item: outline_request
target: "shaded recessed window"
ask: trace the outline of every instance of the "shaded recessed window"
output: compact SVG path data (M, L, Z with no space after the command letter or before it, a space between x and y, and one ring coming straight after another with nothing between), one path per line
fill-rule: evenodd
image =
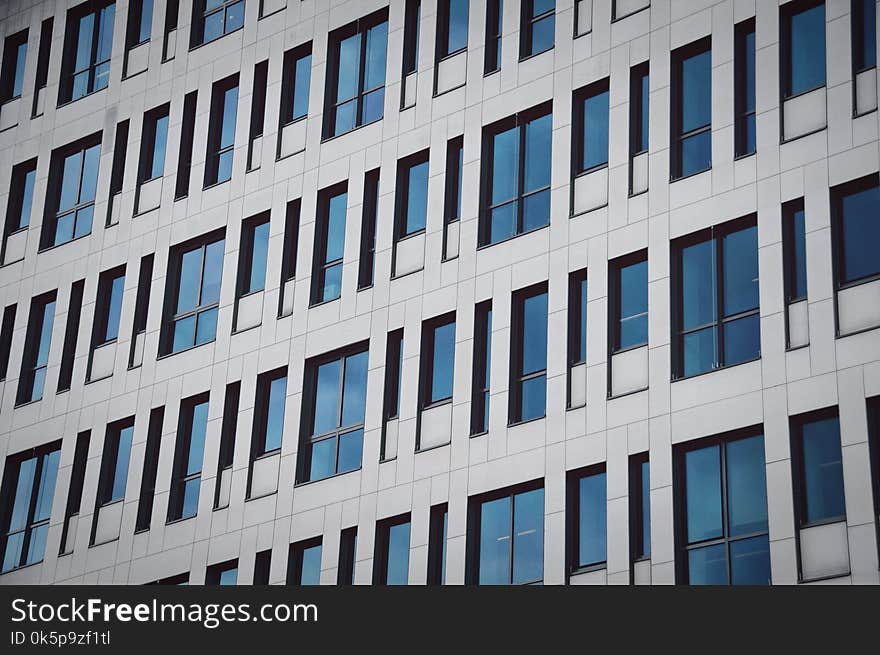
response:
M428 407L441 402L451 400L453 391L455 339L455 317L454 313L424 323L422 332L421 355L422 387L422 407Z
M648 61L631 68L630 76L630 151L631 155L639 154L648 150L649 144L649 70Z
M428 561L427 584L432 585L446 585L447 534L448 522L448 505L444 503L431 508L430 513L428 555Z
M548 322L547 287L546 282L515 292L512 303L511 340L511 367L509 423L517 423L543 417L546 411L547 326Z
M648 265L646 252L641 252L613 261L610 266L610 285L612 316L612 353L643 345L648 342Z
M756 149L756 88L755 25L754 18L735 26L735 58L734 63L735 85L735 155L739 157L754 153Z
M31 302L16 400L18 405L42 399L45 384L54 320L56 300L56 290L33 298Z
M238 564L238 560L234 559L223 563L212 565L207 567L205 579L205 585L233 586L237 584Z
M270 224L268 212L247 221L243 225L242 230L239 267L239 297L265 289Z
M486 26L484 70L484 74L488 74L500 70L501 64L502 27L503 5L503 0L487 0Z
M671 177L673 181L711 168L711 41L709 37L674 51L672 55L672 122Z
M491 372L492 300L487 300L478 304L475 309L473 363L471 413L471 434L475 435L487 432L489 427L490 384Z
M786 203L783 207L783 236L784 280L786 302L793 302L807 298L806 246L805 239L805 219L803 198Z
M344 182L319 192L315 235L311 298L311 304L317 304L337 299L341 296L347 201L347 184Z
M468 24L469 0L439 0L438 5L437 30L437 60L466 49L468 41Z
M101 150L100 133L53 151L50 166L44 223L41 233L40 246L44 249L62 244L90 233L93 221Z
M555 0L523 0L521 4L520 45L520 60L541 53L553 48L555 39Z
M204 181L205 187L231 180L233 162L238 96L238 75L236 74L214 84L212 92Z
M11 179L9 188L15 190L15 193L11 193L8 198L4 237L29 226L32 211L35 180L36 179L37 159L33 159L13 166Z
M409 568L410 530L410 514L383 520L377 523L373 580L373 585L404 585L408 584Z
M877 20L876 15L876 2L872 0L852 0L851 18L853 51L853 67L856 73L876 67L876 56L877 52L876 39Z
M320 584L322 541L320 537L297 543L290 545L287 581L288 585L304 586Z
M215 40L242 27L244 23L245 0L193 0L193 15L190 47L195 47Z
M573 573L583 570L604 567L607 557L607 487L604 466L598 466L569 474L569 497L571 501L570 525L571 547L569 558L569 571Z
M129 9L126 42L127 48L130 48L150 40L153 10L153 0L132 0L129 5Z
M6 38L4 43L2 67L0 67L0 103L21 97L23 88L27 50L28 30L26 29Z
M128 473L134 427L134 417L126 419L109 424L106 431L96 507L124 499Z
M604 80L574 93L574 114L576 126L575 133L573 165L575 175L607 165L609 148L609 101L608 80Z
M780 9L780 18L782 61L782 82L783 98L793 97L825 85L826 75L826 26L824 2L806 1L801 0L783 5Z
M99 90L107 87L109 81L115 14L115 2L86 2L68 11L59 92L59 104L72 101Z
M877 219L877 209L880 204L880 185L876 173L831 189L833 234L836 247L836 278L838 287L869 280L880 274L880 260L877 256L876 244L880 242L880 223Z
M181 400L173 465L167 517L168 522L194 517L197 513L208 417L209 403L208 393Z
M311 42L285 52L282 82L281 109L281 122L282 126L307 116L309 108L309 99L312 59Z
M428 201L428 178L429 170L428 151L427 150L398 161L396 193L397 238L400 239L425 230L426 226Z
M253 457L258 457L268 453L280 450L282 441L287 388L287 369L284 367L270 372L261 374L258 378L255 405L254 422L252 438Z
M651 554L650 492L650 470L648 452L632 455L629 462L629 500L630 522L630 541L631 561L634 562L650 558Z
M123 266L102 273L99 279L93 333L93 348L100 346L109 342L114 341L118 338L125 279L125 267Z
M170 106L166 104L145 114L138 177L140 183L160 177L164 174L169 121Z
M794 472L796 518L799 528L839 520L846 520L846 510L839 419L835 408L791 418L792 461Z

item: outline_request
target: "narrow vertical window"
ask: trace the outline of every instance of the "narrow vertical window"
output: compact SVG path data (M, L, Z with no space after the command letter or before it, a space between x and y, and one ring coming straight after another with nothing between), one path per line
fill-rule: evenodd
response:
M462 211L462 183L463 161L463 136L452 138L447 142L445 180L444 219L443 258L445 260L457 257L459 250L459 236L460 228L455 224L461 219Z
M826 81L826 23L824 2L813 0L799 0L783 5L780 9L781 48L782 70L782 88L784 100L824 86Z
M206 570L205 585L216 586L233 586L237 585L238 569L238 559L233 559L225 562L208 566ZM240 4L244 4L243 0Z
M520 60L536 55L554 48L555 32L555 0L524 0L521 5L520 46Z
M405 515L383 520L377 523L374 557L373 585L408 585L409 573L410 529L410 514Z
M243 27L244 22L245 0L194 0L190 47L194 48L222 37Z
M876 67L876 54L877 50L876 37L877 20L876 15L876 2L872 0L852 0L851 15L853 58L853 69L857 73Z
M42 249L50 248L87 235L91 232L94 212L101 150L100 133L52 151L46 202L46 208L40 241Z
M119 333L120 321L125 281L125 265L101 273L99 277L95 314L93 322L92 339L92 350L117 340Z
M515 292L512 300L511 341L511 366L509 423L513 424L543 417L546 411L547 324L548 320L547 289L546 282Z
M800 528L825 522L842 521L846 519L846 510L839 420L835 409L791 418L793 455L792 462L795 469L796 516Z
M81 316L85 279L74 281L71 287L70 298L68 306L65 334L62 349L62 355L57 392L60 393L71 388Z
M341 295L347 200L347 183L344 182L319 192L317 223L315 233L311 297L311 304L313 305L338 299Z
M575 14L574 15L574 36L575 38L592 32L592 14L593 4L592 0L575 0L574 5Z
M489 424L492 321L492 300L487 300L478 304L475 309L473 364L471 412L471 435L476 435L488 432Z
M160 449L164 420L164 405L151 409L150 413L145 447L141 482L139 494L135 527L135 532L143 531L150 529L154 504Z
M217 509L228 506L231 487L232 468L234 460L234 455L240 400L241 382L237 381L226 384L222 421L214 504L214 508Z
M281 280L278 313L279 318L292 314L293 310L299 232L301 199L296 199L288 202L286 206L281 269Z
M437 28L437 61L466 49L468 41L468 24L469 0L439 0L438 5Z
M23 404L41 399L43 395L55 313L56 290L33 298L30 307L16 401L17 406Z
M445 503L431 508L430 513L427 584L432 585L446 585L447 534L448 514L448 507Z
M342 530L340 537L340 545L338 565L337 584L341 586L351 586L354 582L354 574L356 558L357 534L357 526Z
M147 112L144 116L144 125L142 137L138 179L139 185L163 176L165 168L165 161L168 132L170 106L166 104Z
M256 552L254 566L253 585L268 585L271 566L271 549Z
M805 299L807 295L807 281L804 204L802 198L783 204L783 239L784 281L786 303L790 303Z
M114 138L112 163L110 180L109 199L105 224L107 226L118 224L121 212L121 206L119 200L119 195L123 190L129 128L129 120L117 122Z
M252 454L254 459L280 450L282 441L287 388L287 371L286 366L263 374L258 377L255 402L254 421L252 433Z
M578 127L575 131L573 167L576 176L608 165L609 135L609 101L608 80L606 79L574 92L574 100L575 120Z
M232 172L238 99L238 75L235 74L213 85L206 158L204 187L208 187L231 179Z
M316 585L320 584L322 541L319 537L313 539L291 544L289 554L287 580L287 585L303 586Z
M312 58L312 44L310 42L303 45L287 51L284 56L284 63L282 81L281 112L281 121L282 127L292 122L304 118L308 115Z
M77 434L68 492L64 523L62 530L60 555L68 554L73 551L76 537L77 518L80 512L88 455L91 433L88 429Z
M179 11L179 0L167 0L163 34L162 59L163 63L173 58L176 50L178 17Z
M59 86L59 104L70 102L107 87L109 79L115 16L115 3L110 0L101 0L97 2L85 2L68 11L61 71L61 82Z
M384 113L384 92L386 65L388 29L387 8L353 22L330 33L329 38L323 138L328 139L381 119Z
M649 98L650 94L649 85L649 65L647 61L633 67L630 73L630 153L632 157L647 151L649 147Z
M735 156L740 157L752 154L756 151L756 84L755 51L755 22L753 18L735 26L735 59L734 63L735 73Z
M360 243L360 252L358 274L358 291L373 286L375 263L376 231L378 212L379 188L379 169L375 169L365 173Z
M198 511L199 493L208 415L209 401L207 393L181 400L168 507L168 522L194 517Z
M188 196L193 145L193 137L195 126L197 103L197 92L193 91L186 94L184 102L176 181L175 186L175 201Z
M36 117L43 114L45 103L45 94L44 90L48 83L48 73L50 58L54 19L51 17L42 21L37 62L34 97L32 111L32 117Z
M16 192L8 194L7 209L3 234L3 243L2 264L5 265L23 259L25 255L26 237L26 232L29 226L32 212L34 188L36 178L37 158L13 166L9 189Z
M880 274L880 259L877 258L874 246L880 236L880 227L876 218L876 209L880 204L880 188L879 177L875 174L835 187L831 190L832 202L832 222L836 253L836 281L839 288L854 284L869 281Z
M2 573L42 561L44 556L61 453L61 442L57 441L7 457L4 472L0 505L0 551L2 555Z
M571 473L569 477L569 497L571 501L570 526L570 540L569 573L573 574L605 568L607 557L607 489L605 468L603 464Z
M648 452L630 456L629 461L629 503L630 525L630 545L631 561L635 566L638 562L649 560L651 555L650 498L650 472Z
M265 289L270 226L269 214L265 213L244 221L242 228L239 255L239 280L238 297L258 292Z
M503 0L487 0L487 7L486 22L484 74L489 74L500 70L501 64L502 27L503 7Z
M380 461L395 458L397 453L397 426L393 423L399 418L403 355L403 346L404 330L402 328L388 333L387 338L385 368L385 380L383 404L383 431L380 456Z
M673 180L689 176L711 168L711 38L707 37L672 52L672 121L671 176Z
M417 71L418 65L419 41L421 0L406 0L404 24L404 43L402 72L404 78L408 75Z
M398 162L396 191L397 240L402 239L416 233L422 232L426 229L428 178L429 171L428 150L414 154Z
M316 480L361 468L367 379L368 353L363 344L352 348L322 356L306 362L303 399L302 444L300 451L300 467L298 479L302 482Z
M105 435L96 506L96 510L104 506L124 499L128 473L134 427L134 416L108 425Z
M582 407L586 402L586 363L587 341L587 308L588 296L587 273L586 269L573 272L569 275L568 318L568 373L569 377L568 408Z
M28 30L26 29L6 38L4 42L2 66L0 66L0 104L18 98L22 95L27 54Z
M126 38L126 49L128 50L150 40L152 23L153 7L153 0L131 0L129 7Z
M453 393L455 343L455 312L423 322L422 327L422 336L420 352L420 409L418 434L416 440L416 450L448 443L451 436L450 429L450 413L442 410L430 411L441 405L450 405Z
M4 308L2 319L2 324L0 324L0 380L5 380L8 372L9 358L11 352L17 309L17 304L11 304Z
M140 365L143 359L144 345L151 291L154 260L154 254L151 253L142 257L140 262L137 291L132 331L132 340L129 357L129 368L134 368Z
M616 259L610 265L611 278L610 282L612 326L611 335L611 352L616 353L648 344L648 272L647 251L642 251Z

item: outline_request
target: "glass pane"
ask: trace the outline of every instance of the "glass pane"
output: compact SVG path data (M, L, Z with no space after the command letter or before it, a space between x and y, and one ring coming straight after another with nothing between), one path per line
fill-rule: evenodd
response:
M681 150L681 176L683 177L697 173L711 168L711 132L707 130L684 139L680 142Z
M302 551L302 566L300 574L300 585L320 585L321 557L322 546L319 544L314 546L307 548Z
M331 197L329 201L327 221L327 235L325 263L329 263L343 258L344 249L347 194L342 193Z
M426 222L429 166L427 161L411 166L408 172L405 234L410 234L425 229Z
M553 14L541 19L532 24L531 43L531 49L529 54L537 54L553 48L554 44L555 28L555 22Z
M543 580L544 502L544 489L540 488L514 496L513 553L513 571L512 584L521 584Z
M167 114L158 118L155 123L155 136L153 145L152 160L152 166L149 174L151 179L162 176L164 169L168 126L169 118Z
M324 274L323 295L320 301L327 302L339 298L341 294L342 264L341 263L325 268Z
M731 365L755 359L760 356L760 319L757 313L752 315L724 324L724 365Z
M363 441L363 430L359 429L340 436L339 441L337 473L343 473L361 468Z
M192 417L186 473L187 476L198 473L202 470L204 447L207 425L209 404L205 401L192 406Z
M58 210L60 212L70 208L77 204L79 198L80 182L80 175L82 164L83 153L79 151L65 157L63 163L62 176Z
M626 348L648 342L648 270L647 260L620 268L620 323L619 348Z
M353 100L337 107L334 126L334 135L338 135L353 129L355 125L356 115L356 100Z
M195 316L191 316L174 322L172 329L173 330L172 345L172 352L177 352L193 346L195 342Z
M36 172L36 168L25 173L21 203L21 209L18 222L12 229L28 227L32 209L33 194Z
M341 425L346 426L364 423L368 361L368 351L360 353L346 357L345 366L342 417Z
M317 381L315 393L315 406L312 435L319 435L335 430L339 424L339 405L341 360L334 360L319 366L317 372Z
M555 0L533 0L532 5L532 9L531 16L538 16L548 11L554 10L555 6Z
M140 10L140 15L138 16L139 28L137 38L139 43L149 40L150 36L153 8L153 0L142 0Z
M388 556L386 585L406 585L408 581L408 574L410 539L410 522L390 526L388 533Z
M769 585L771 581L771 576L769 542L767 534L743 540L732 542L730 546L731 584L738 585Z
M455 344L455 322L435 327L433 338L433 360L431 364L431 385L429 399L431 403L450 398L452 397L453 386Z
M726 444L726 471L728 515L728 536L735 536L768 530L768 523L764 450L764 443L762 435L748 438L732 441Z
M92 42L94 35L94 29L95 15L91 12L80 18L77 33L77 42L75 60L75 71L82 71L88 67L92 62L91 58L92 50ZM74 99L79 96L75 94Z
M877 219L876 211L880 203L880 186L873 187L843 196L841 201L842 217L842 282L849 282L880 273L880 259L876 254L876 244L880 242L880 223Z
M452 53L467 47L468 18L469 0L449 0L449 8L448 37L445 49L446 54Z
M682 328L686 330L711 323L715 320L715 285L714 244L710 239L681 249L681 267L682 281L681 296L682 318Z
M527 232L548 225L550 221L550 188L527 196L523 200L523 232Z
M524 184L523 191L525 193L546 187L550 185L552 146L552 114L547 114L529 121L525 126Z
M806 521L810 523L828 519L843 518L846 514L842 467L842 454L841 450L838 418L833 417L806 423L802 426L803 452L804 490L806 513Z
M43 366L47 365L54 320L55 306L55 302L53 301L45 304L42 308L43 315L41 319L39 343L35 365L39 366Z
M270 222L266 222L254 227L253 232L251 264L249 275L249 283L246 291L250 292L265 289L266 266L268 250L269 232Z
M876 4L874 0L856 0L857 10L859 22L856 36L859 46L857 50L859 54L856 63L857 71L876 66Z
M789 218L789 229L786 236L790 239L790 243L786 244L789 256L788 300L806 297L807 290L806 283L805 223L804 209L799 209L791 214Z
M547 355L547 332L548 310L546 293L540 293L523 299L522 316L523 323L522 364L522 374L528 374L546 369Z
M46 367L44 366L33 371L33 381L31 393L29 400L33 401L42 398L44 388L46 373Z
M91 229L94 211L94 205L90 205L77 211L76 214L73 238L78 238L86 235L90 233Z
M693 543L723 535L722 517L720 447L715 445L709 447L687 452L685 458L685 472L687 527L687 543Z
M364 77L364 91L384 85L385 78L387 43L388 25L387 20L369 29L366 36L366 57Z
M34 487L34 477L36 472L37 458L33 457L20 462L18 475L9 523L9 532L26 529L28 516L31 501L31 497Z
M113 35L113 31L115 16L115 4L109 4L100 11L97 51L95 63L107 61L111 58Z
M606 91L589 97L584 100L583 113L583 146L581 166L581 170L586 170L607 163L608 159L609 111L609 93Z
M491 204L495 205L516 197L517 193L518 144L519 130L514 127L494 135L492 143L492 152L493 156L491 185L492 189Z
M482 503L480 511L480 536L479 585L505 585L511 583L511 497L504 497L495 500Z
M105 332L105 340L109 341L118 337L120 316L121 312L125 277L123 275L112 279L108 303Z
M183 519L197 516L200 485L200 478L194 478L186 481L184 484L182 506L181 514L180 518Z
M222 586L233 586L237 584L237 567L233 568L227 569L220 572L218 584Z
M296 60L294 74L294 86L293 91L294 95L292 105L292 119L297 119L306 116L308 112L311 63L311 55L306 55Z
M758 250L757 227L753 226L727 235L722 238L724 315L729 316L758 307Z
M341 41L339 45L339 62L336 101L338 102L355 97L358 92L358 83L360 64L360 34L357 33Z
M791 68L789 86L789 95L796 95L825 84L826 57L825 46L825 4L820 4L790 16L791 39L786 53L789 58Z
M740 106L741 111L750 112L755 111L756 78L755 73L755 30L743 34L742 51L742 87L744 92Z
M202 248L196 249L182 253L176 310L178 314L195 308L198 303L201 274Z
M363 114L361 124L367 124L373 122L382 118L384 110L384 86L363 96Z
M517 203L514 201L495 208L491 210L490 241L492 243L498 242L513 236L516 229L516 213Z
M226 21L225 32L228 33L243 26L244 18L244 12L245 2L243 1L226 8Z
M688 568L689 578L688 583L692 585L728 585L726 549L725 543L688 551Z
M224 12L220 11L212 14L206 17L204 23L203 42L206 43L216 39L223 35L224 29Z
M328 438L311 445L311 454L309 476L309 480L311 481L325 478L335 473L336 438Z
M682 60L681 65L681 81L682 85L681 94L681 133L683 134L711 124L711 51L707 50Z
M79 202L85 202L95 200L98 175L100 155L100 143L85 150L84 155L81 186L79 196Z
M27 556L23 564L26 565L35 563L41 561L44 555L49 525L47 523L33 528L30 533L30 541Z
M265 448L265 452L280 449L282 441L285 409L286 397L286 386L287 380L286 376L273 379L270 383L266 422Z
M650 469L649 462L646 461L641 464L641 502L642 524L642 536L641 555L644 557L650 557L651 551L650 508Z
M522 383L521 392L521 402L522 406L520 419L523 421L544 417L546 412L546 376L543 375L538 377L527 380Z
M601 473L584 477L579 480L579 514L578 518L579 522L578 543L579 547L578 566L588 566L606 561L606 537L607 515L606 474Z
M571 358L573 362L581 362L585 361L586 355L586 347L587 325L586 317L587 311L587 283L586 278L575 280L576 308L577 313L576 318L577 323L574 331L577 336L572 341L573 352L571 354Z
M72 239L74 223L75 213L72 212L62 216L57 217L56 222L54 245L57 245L63 243Z
M641 121L640 132L641 130L640 150L647 150L649 147L649 82L649 74L644 74L641 79L640 99L641 103Z
M205 248L205 259L201 290L200 302L200 306L208 305L219 302L223 263L225 241L221 240L208 244Z
M22 551L25 533L23 531L15 534L11 534L7 537L5 549L3 558L2 571L5 572L13 569L20 565Z
M211 342L216 338L216 330L217 324L218 310L216 307L212 309L198 313L195 344L201 344Z
M120 430L118 437L118 446L114 468L114 475L112 481L112 486L109 500L116 500L124 498L125 493L133 432L133 426L129 426Z
M224 91L222 115L221 122L222 120L219 149L230 147L234 144L237 110L238 94L238 86L236 85Z

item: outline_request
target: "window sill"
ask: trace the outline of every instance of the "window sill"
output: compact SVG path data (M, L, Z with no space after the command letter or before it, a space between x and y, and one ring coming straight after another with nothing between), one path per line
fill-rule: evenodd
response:
M670 184L691 178L712 170L711 162L708 167L688 174L676 177L670 175L669 182Z
M607 569L607 561L603 561L595 564L583 566L579 566L575 568L570 568L569 577L576 576L581 574L593 572Z
M612 356L624 353L644 347L648 345L648 341L644 341L639 343L624 347L610 350L609 355Z
M244 499L245 504L250 502L277 495L278 492L277 489L274 491L268 492L258 495L253 496L249 496ZM228 506L221 508L214 508L217 509L224 509Z
M415 274L418 273L424 272L424 265L423 267L398 275L390 275L390 281L394 281L406 278Z
M341 299L341 295L334 298L329 299L316 302L309 303L308 309L312 309L324 306L339 300Z
M177 518L176 519L166 520L165 525L166 527L182 523L189 520L197 518L197 512L195 515Z
M760 356L754 358L733 364L721 366L689 375L677 377L672 377L670 381L673 384L680 381L689 380L720 371L731 369L742 365L761 361L761 356Z
M86 238L91 235L91 230L90 232L63 242L39 248L36 254L41 254L55 249L63 246Z
M740 155L735 155L733 161L741 161L747 159L751 157L756 156L757 152L756 150L751 152L739 154Z
M545 414L537 417L528 419L511 422L508 422L507 427L511 428L543 420L546 418L546 412Z
M483 76L485 78L495 74L500 73L501 68L499 67L495 69L490 71L485 71L484 69Z
M547 224L533 228L530 230L517 233L509 237L496 241L478 245L476 250L478 252L484 249L510 241L514 239L546 229L550 227L549 223ZM489 217L485 217L487 221Z
M41 397L20 403L18 402L14 405L14 409L18 409L37 403L43 399L42 395Z
M799 575L798 580L798 584L807 584L843 578L851 576L851 570L849 570L845 573L835 574L825 576L810 578L804 578Z
M382 121L384 117L384 112L382 116L372 121L358 125L349 130L338 134L326 136L322 136L321 143L322 144L326 143L345 136L368 126L373 125ZM373 89L374 92L377 89Z
M189 52L192 52L199 49L216 42L227 36L234 34L244 29L244 23L242 26L231 31L223 34L209 41L204 41L200 43L194 45L190 45Z
M879 108L875 107L875 108L870 110L859 113L860 112L853 111L852 118L855 119L863 117L868 116L877 112Z
M518 62L521 63L525 62L541 55L554 50L555 46L555 41L553 45L541 51L525 55L521 53L520 54Z
M299 481L294 484L294 488L298 488L319 483L325 481L334 479L342 476L361 471L363 467L358 467L358 468L347 471L335 473L329 476L328 476L314 480Z
M833 524L842 523L846 522L846 515L837 515L839 516L830 517L814 521L799 523L797 526L798 530L802 530L817 527Z
M452 441L423 448L417 448L414 450L414 454L419 454L426 453L440 449L445 447L449 447Z
M625 392L624 393L614 394L608 393L605 400L611 401L624 398L630 396L649 390L649 386L644 386L644 387Z
M0 576L23 570L29 568L34 567L38 565L43 563L42 558L41 560L27 564L11 568L5 571L0 572Z
M61 109L70 105L78 101L89 97L101 92L107 88L106 86L99 89L94 90L88 93L73 99L61 101L56 105L56 109Z
M878 329L880 325L871 326L850 332L842 333L841 334L838 330L835 335L835 339L843 339L849 337L858 335Z
M472 432L469 434L469 438L476 438L481 436L485 436L489 434L489 430L482 430L484 431L476 432Z
M435 408L447 405L452 404L452 397L447 397L449 398L445 398L431 402L420 407L420 413L422 412L429 411Z
M586 36L592 34L592 30L590 30L580 33L574 32L573 37L575 40L581 37Z
M650 9L650 3L643 7L622 15L618 16L612 16L610 23L613 24L621 21Z
M157 362L161 361L170 357L183 353L195 350L195 349L212 344L216 341L216 337L209 341L199 344L195 344L186 348L179 350L166 353L158 355L156 359Z
M202 190L207 191L214 188L231 181L231 175L230 178L225 179L216 181L209 184L204 185Z
M822 127L787 139L781 137L779 142L780 146L795 142L799 140L807 137L812 136L827 130L827 119L826 121L826 125Z
M820 89L827 87L827 79L826 82L804 90L794 93L788 94L782 93L781 102L783 103L797 98L808 94Z

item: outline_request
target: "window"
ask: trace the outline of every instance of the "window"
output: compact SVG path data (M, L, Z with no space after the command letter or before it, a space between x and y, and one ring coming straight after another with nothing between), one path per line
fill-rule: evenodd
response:
M512 305L510 407L509 420L511 424L544 417L546 409L547 324L548 320L547 289L546 282L514 293Z
M193 0L193 11L192 30L190 47L193 48L203 44L208 43L243 27L244 22L245 0Z
M0 103L21 97L24 79L27 52L28 30L26 29L6 38L4 43L2 67L0 67Z
M2 323L0 326L0 380L5 380L8 372L9 356L11 351L17 308L17 304L12 304L5 307L3 312Z
M340 537L340 543L337 584L341 586L351 586L354 582L354 573L356 557L357 533L357 526L342 530Z
M735 26L735 111L736 115L735 124L735 156L740 157L752 154L756 151L756 103L755 22L753 18Z
M190 176L197 104L197 92L193 91L186 94L184 101L177 173L175 187L175 201L188 195Z
M115 3L104 0L89 0L68 11L61 71L61 81L59 91L59 104L70 102L107 87L109 81L115 13Z
M265 286L270 226L270 216L268 212L244 221L242 228L239 261L239 280L238 297L264 290Z
M13 166L9 189L15 189L16 193L9 194L4 235L6 237L20 230L27 229L30 223L33 201L34 186L36 177L37 158Z
M217 509L228 505L228 493L224 494L224 490L228 492L231 484L231 470L233 463L240 401L241 381L227 383L225 392L219 451L214 503L214 508Z
M651 554L650 490L650 470L648 452L629 457L629 503L630 525L630 541L631 561L636 562L650 558Z
M649 65L647 61L632 68L630 74L630 154L633 156L647 151L649 147Z
M48 75L54 20L52 16L42 21L41 26L35 84L35 90L32 111L32 116L35 117L42 115L45 101L44 94L40 92L47 86L48 80Z
M120 208L117 197L123 190L127 152L127 145L129 130L129 120L117 122L113 144L113 154L110 180L109 199L105 222L106 226L117 224L119 220Z
M867 409L869 452L871 460L872 489L873 493L874 513L877 518L877 527L880 531L880 397L875 396L867 400ZM878 550L880 550L880 543L878 543Z
M164 419L164 406L152 408L150 412L146 444L144 453L143 468L136 516L135 532L143 531L150 529L154 502L160 450Z
M312 44L310 42L303 45L287 51L284 56L284 65L282 81L281 110L281 122L282 126L307 116L309 108L310 79L312 62Z
M153 6L153 0L132 0L129 4L129 10L127 27L126 48L129 49L150 40L152 22Z
M365 343L346 350L307 361L303 403L304 426L303 445L300 452L300 482L313 481L361 468L367 377L368 355Z
M386 443L387 422L399 418L403 355L403 342L404 330L402 328L389 333L387 337L385 371L385 381L383 407L383 435L380 456L380 461L396 456L396 444L390 444ZM393 452L389 452L387 446L393 445Z
M492 300L487 300L476 305L475 312L471 413L471 435L476 435L488 432L489 423L491 361L492 321Z
M570 527L570 540L569 573L575 573L590 570L605 568L607 556L607 488L604 464L569 473Z
M299 586L312 585L320 585L322 541L319 537L314 539L296 543L290 546L288 563L287 584Z
M569 276L568 330L568 337L569 366L586 363L587 335L587 273L586 269L573 272Z
M439 0L438 5L437 30L437 61L441 59L467 49L468 35L468 24L469 0Z
M151 253L142 257L140 263L132 333L132 341L129 356L129 369L141 365L143 357L144 337L140 336L146 332L148 312L152 285L152 275L155 255Z
M162 176L165 168L165 159L168 131L170 106L166 104L146 113L144 117L144 124L142 137L138 179L141 184Z
M425 150L398 161L396 192L396 236L398 240L417 233L424 232L426 227L427 211L428 176L429 170L428 151Z
M552 120L551 104L545 104L490 125L483 130L483 198L479 245L486 246L549 225L550 219L550 191Z
M311 305L338 299L341 295L347 199L347 183L343 182L319 192L318 202L317 221L315 233L311 299Z
M61 365L59 369L59 375L57 393L69 390L71 387L76 355L76 348L82 309L83 296L85 284L85 280L81 279L72 283L68 308L62 352Z
M56 290L33 298L31 302L21 367L16 404L19 405L41 399L43 395L54 320L56 297Z
M453 392L455 341L455 312L423 322L421 349L421 408L427 408L445 402L451 401Z
M71 518L78 515L80 511L82 498L91 432L88 429L77 434L76 442L68 492L64 523L62 530L60 554L66 554L72 552L76 536L69 533L71 527L75 527L75 523L71 525Z
M611 327L611 352L614 353L648 344L648 272L647 251L641 251L610 262L610 297L612 322Z
M168 508L168 522L190 518L197 515L203 458L208 418L209 396L205 393L181 401Z
M449 224L458 221L461 217L463 158L463 135L449 140L447 144L445 178L444 225L443 259L448 259L458 255L458 242L450 243Z
M609 139L609 99L608 80L604 79L574 93L574 117L575 123L573 145L573 174L576 176L608 165Z
M650 7L650 0L612 0L612 22L621 20Z
M286 366L278 369L259 375L257 382L252 442L253 458L257 458L265 454L280 451L282 440L287 387Z
M672 125L671 176L673 180L689 176L711 168L711 38L708 37L672 52Z
M53 151L51 158L46 204L46 215L41 234L41 249L50 248L87 235L91 232L95 203L101 148L99 133Z
M231 179L233 160L238 98L238 75L236 74L214 84L212 94L206 158L204 187L208 187Z
M787 303L806 299L807 290L805 227L805 219L803 198L784 203L782 210L783 223L782 227L783 243L784 276L785 298Z
M104 443L97 497L96 509L108 504L124 499L134 430L134 416L109 424L107 428Z
M771 583L764 445L763 434L752 432L712 438L687 444L676 451L675 474L676 497L680 513L678 520L681 547L677 569L679 583L695 585L763 585Z
M93 349L110 342L117 340L119 333L119 327L125 280L125 265L103 272L99 277L95 316L93 323L92 345Z
M222 232L214 233L174 247L169 254L169 275L166 291L164 331L160 355L170 354L213 341L216 334L225 242Z
M432 585L445 585L445 580L447 548L446 544L448 517L448 507L445 503L431 508L430 513L427 584Z
M223 563L211 565L207 567L205 581L205 585L222 586L235 586L237 582L238 562L237 558ZM245 3L241 2L242 6Z
M543 579L544 547L544 491L541 480L515 488L499 491L469 499L468 526L468 547L469 559L467 571L468 584L492 585L527 584L541 583Z
M263 136L265 124L265 117L268 77L268 59L255 63L250 115L247 162L246 171L250 172L260 168L262 161L262 141L257 141ZM279 156L282 138L279 130Z
M674 314L673 376L680 378L760 358L760 339L757 229L754 214L680 238L672 242Z
M358 276L358 291L372 286L374 278L376 238L376 228L378 211L379 181L379 169L374 169L365 173L364 184L364 192L362 210L361 237Z
M503 5L503 0L487 0L486 29L486 39L484 70L484 74L489 74L500 70L501 64L502 27Z
M271 549L256 552L254 564L253 585L268 585L271 566Z
M61 442L57 441L7 457L2 488L2 514L0 518L3 559L1 573L42 561L44 555L61 452Z
M852 40L853 46L853 68L855 73L861 72L876 67L876 43L876 2L872 0L852 0L851 13Z
M301 205L301 199L294 199L287 203L285 213L285 224L283 240L281 271L281 282L279 296L278 317L288 316L293 310L293 294L297 255Z
M835 244L836 264L836 280L838 288L869 281L880 275L880 259L877 258L875 245L880 239L880 224L876 217L876 209L880 204L880 184L877 173L836 187L831 189L832 231Z
M846 519L846 511L839 421L836 407L791 418L791 438L795 499L795 516L799 528Z
M176 50L176 33L178 21L179 7L179 0L167 0L166 6L165 19L163 34L162 59L163 63L173 58Z
M387 9L383 9L329 33L329 40L325 106L324 139L330 138L381 119L384 112L384 91L388 32Z
M404 43L402 72L403 78L408 75L417 71L418 67L419 37L421 0L407 0L405 9L404 26Z
M376 536L373 581L373 585L408 585L409 569L410 529L410 514L396 517L379 521L376 527Z
M554 48L555 28L555 0L523 0L521 4L520 51L520 60L541 53Z
M780 9L782 87L784 100L824 86L826 77L825 10L824 2L812 0L799 0L783 5Z

